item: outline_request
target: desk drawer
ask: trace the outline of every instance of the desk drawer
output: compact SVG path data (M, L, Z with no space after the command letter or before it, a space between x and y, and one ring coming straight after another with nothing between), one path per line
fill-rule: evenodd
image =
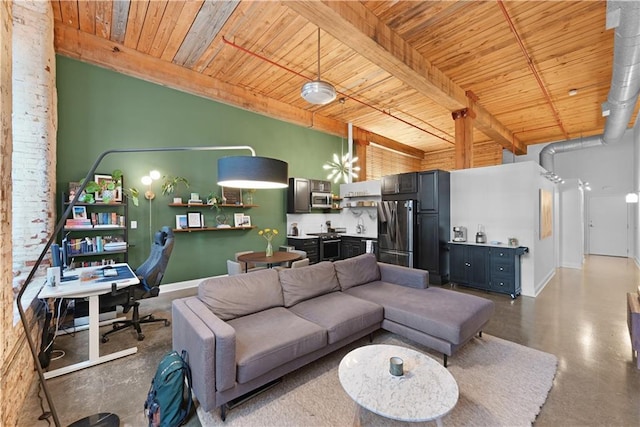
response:
M514 264L513 260L509 260L492 258L491 261L491 274L498 274L513 275L514 271Z
M500 290L505 292L509 291L510 292L514 289L515 285L515 281L513 277L505 276L498 276L496 275L491 278L491 288L496 290Z

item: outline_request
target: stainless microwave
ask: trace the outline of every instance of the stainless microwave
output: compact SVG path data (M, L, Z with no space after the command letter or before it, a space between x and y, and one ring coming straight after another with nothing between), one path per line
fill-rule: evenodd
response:
M311 192L311 208L332 208L332 193L316 192Z

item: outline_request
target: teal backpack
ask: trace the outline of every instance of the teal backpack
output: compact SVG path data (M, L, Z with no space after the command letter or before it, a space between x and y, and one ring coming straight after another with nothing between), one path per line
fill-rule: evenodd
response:
M191 390L191 374L188 362L188 354L184 349L181 356L177 351L172 351L166 354L161 360L151 384L144 406L149 423L149 427L176 427L181 425L188 419L193 404Z

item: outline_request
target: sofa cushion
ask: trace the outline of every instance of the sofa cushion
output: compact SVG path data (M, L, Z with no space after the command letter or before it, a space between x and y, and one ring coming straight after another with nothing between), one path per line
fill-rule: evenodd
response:
M332 344L374 325L380 326L383 319L383 306L340 292L333 292L301 302L290 308L291 311L300 316L325 328L328 332L328 343Z
M198 296L207 307L212 310L214 314L224 321L283 305L282 289L278 279L278 273L273 270L261 270L255 272L225 277L208 278L199 283L198 290Z
M380 280L380 273L375 255L370 253L366 253L358 256L334 262L334 265L340 286L342 290L374 281Z
M280 278L284 299L284 307L290 307L302 301L334 291L340 290L340 286L337 280L333 264L325 261L306 267L291 269L284 269L279 271Z
M277 307L231 320L227 323L235 329L236 337L237 382L245 383L267 372L284 364L321 348L327 345L327 333L325 329L292 313L288 309Z
M373 283L352 288L346 292L351 295L380 304L384 307L384 318L442 339L454 344L464 343L468 339L491 318L494 311L494 305L493 301L476 296L455 291L432 287L425 289L416 289L383 282L373 282Z

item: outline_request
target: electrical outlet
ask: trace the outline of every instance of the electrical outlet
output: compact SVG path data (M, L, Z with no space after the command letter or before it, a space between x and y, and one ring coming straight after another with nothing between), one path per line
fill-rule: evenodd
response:
M129 228L133 229L137 229L137 221L133 221L132 219L131 223L131 227Z

